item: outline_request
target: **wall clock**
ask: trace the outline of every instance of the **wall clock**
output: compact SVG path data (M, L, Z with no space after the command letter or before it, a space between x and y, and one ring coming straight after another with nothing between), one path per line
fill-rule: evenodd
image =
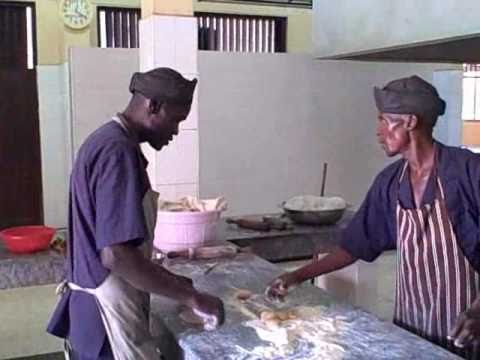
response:
M94 9L92 4L91 4L90 0L61 0L60 5L60 13L64 23L66 26L72 29L79 30L89 26L93 18Z

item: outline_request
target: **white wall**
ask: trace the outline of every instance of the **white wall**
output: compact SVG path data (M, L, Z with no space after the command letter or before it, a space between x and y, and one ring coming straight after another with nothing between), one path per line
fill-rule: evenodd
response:
M55 227L65 227L67 223L69 166L69 141L68 124L70 119L69 106L68 70L66 65L39 65L37 69L39 104L40 134L41 144L42 168L43 200L44 220L47 225Z
M138 69L138 51L134 49L116 49L72 48L70 62L60 65L39 65L37 68L42 165L43 200L44 218L47 225L59 228L66 227L68 219L68 191L72 157L86 137L99 126L110 119L115 113L124 109L129 98L128 87L131 74Z
M199 145L190 144L188 125L173 144L158 154L157 167L151 175L166 183L154 183L161 192L173 197L178 194L169 192L168 179L178 180L182 173L174 160L191 154L196 145L199 154L200 196L205 197L224 195L230 201L230 214L240 214L278 211L278 204L295 194L320 193L322 163L328 161L329 169L326 189L327 193L341 195L356 206L360 203L373 178L387 162L375 140L376 112L372 92L373 85L381 86L392 79L413 74L417 74L433 82L433 70L446 68L442 65L325 61L316 61L307 55L279 54L248 54L209 52L199 52L198 124ZM118 110L122 110L128 100L128 84L131 73L136 71L138 53L134 50L77 49L72 53L73 135L75 149L86 136Z
M71 132L72 136L74 153L76 153L87 136L102 124L109 121L116 113L124 110L130 98L129 86L132 73L139 70L138 49L112 49L90 48L70 48L70 68L72 112Z
M417 42L429 42L441 39L480 34L480 25L478 21L478 14L480 10L480 2L473 0L424 0L420 1L414 0L391 1L379 0L363 0L359 1L343 0L337 0L333 2L328 0L314 0L313 38L316 55L322 57L360 52L368 50L394 47Z
M387 161L376 141L376 110L373 97L373 85L381 86L395 78L417 74L433 82L433 70L443 66L426 64L401 64L333 61L316 61L307 56L300 55L236 54L200 52L199 68L202 81L199 95L200 167L200 193L202 197L225 195L229 201L231 214L262 213L276 211L279 203L294 195L320 192L322 164L327 161L329 166L326 193L342 195L347 201L359 205L373 178L383 167Z

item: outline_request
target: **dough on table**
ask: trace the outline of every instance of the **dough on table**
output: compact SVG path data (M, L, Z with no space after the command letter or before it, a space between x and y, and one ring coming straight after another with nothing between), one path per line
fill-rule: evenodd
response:
M260 320L264 323L266 327L271 328L276 328L280 326L283 321L293 320L298 319L298 313L294 310L281 310L275 311L269 310L265 310L260 313Z
M270 310L265 310L260 313L260 320L263 322L270 320L273 320L277 318L275 312Z
M192 309L188 308L185 308L180 311L179 316L182 320L183 321L188 324L198 326L203 326L204 322L202 318L194 313Z
M240 290L236 291L235 296L236 299L242 302L247 300L252 297L253 293L249 290L245 289L238 289Z

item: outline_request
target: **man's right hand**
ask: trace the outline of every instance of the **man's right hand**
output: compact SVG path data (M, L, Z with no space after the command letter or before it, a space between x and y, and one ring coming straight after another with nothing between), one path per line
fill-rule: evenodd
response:
M190 278L180 275L174 274L174 279L184 286L186 288L194 287L193 286L193 280Z
M300 282L294 272L289 272L291 273L286 273L282 275L273 281L267 288L265 292L267 299L274 301L283 301L288 292L297 286Z
M293 272L283 274L278 278L274 280L266 290L266 297L271 300L281 300L295 287L305 281L343 268L354 263L357 259L341 247L337 247L320 259L312 261L311 263Z
M225 312L223 303L221 299L211 295L203 293L198 293L194 298L193 303L191 307L195 310L203 314L215 317L215 325L219 326L223 324L225 320Z

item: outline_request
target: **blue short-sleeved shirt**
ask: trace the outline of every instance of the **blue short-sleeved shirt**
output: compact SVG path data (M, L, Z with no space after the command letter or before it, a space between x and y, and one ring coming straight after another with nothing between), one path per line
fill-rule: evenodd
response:
M146 170L147 163L141 152L138 144L116 121L111 121L98 129L86 140L79 150L70 180L69 217L69 237L67 261L67 280L85 288L97 288L105 279L110 272L101 264L100 249L116 244L125 243L140 245L147 234L142 202L144 195L150 187ZM81 292L68 290L63 296L53 315L48 328L49 333L62 337L68 337L74 349L92 358L97 357L107 337L94 296Z
M404 208L411 208L415 207L408 174L399 182L402 171L405 165L405 160L401 159L386 168L377 176L364 201L349 225L342 234L340 246L355 257L367 261L374 261L384 250L396 249L396 206L398 198ZM480 271L480 156L467 150L454 147L449 147L437 142L438 155L436 171L444 189L447 208L453 228L460 246L468 260L476 270ZM423 199L423 203L432 203L435 197L435 177L431 176Z

